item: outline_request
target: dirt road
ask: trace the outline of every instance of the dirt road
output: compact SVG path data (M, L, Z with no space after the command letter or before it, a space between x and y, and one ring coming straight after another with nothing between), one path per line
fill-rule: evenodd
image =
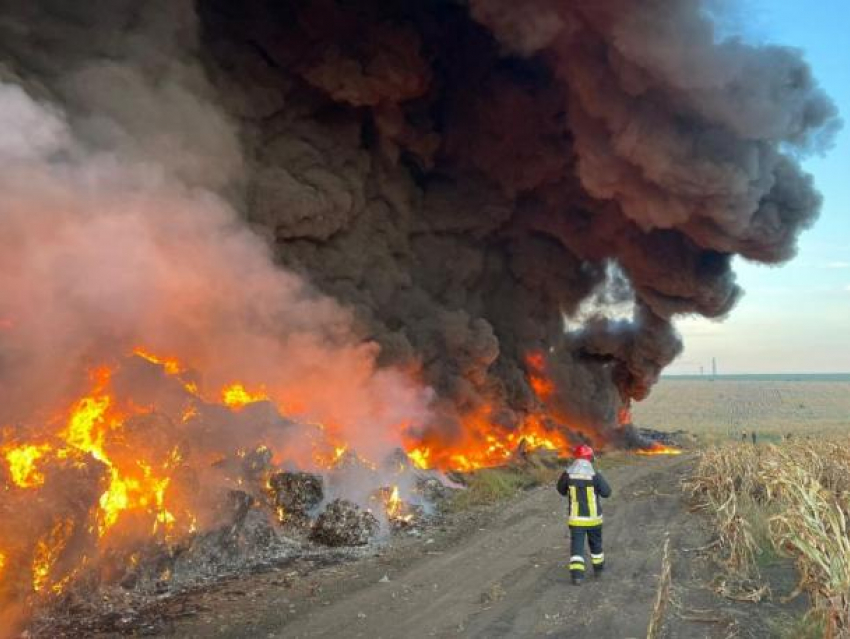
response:
M215 598L212 614L177 624L174 635L234 637L520 637L543 636L644 637L656 588L664 533L681 515L680 493L675 477L684 460L653 459L607 472L616 493L606 505L605 541L610 570L601 581L590 579L581 587L571 586L565 564L570 553L563 518L564 502L552 487L539 488L500 509L468 522L465 529L423 540L419 546L354 564L336 567L312 574L309 583L287 589L257 588L256 584L228 587L237 596ZM242 596L249 587L254 597Z
M503 506L467 519L466 523L355 563L332 566L295 575L268 574L233 582L199 596L202 613L177 622L169 636L189 637L266 638L358 637L379 638L456 637L553 637L608 639L645 637L655 597L665 535L670 533L673 552L676 606L699 604L704 610L691 622L670 612L661 636L687 639L719 636L770 637L758 616L775 612L767 608L754 615L752 604L728 606L718 614L716 598L704 587L689 550L708 541L706 526L686 509L679 483L692 461L686 457L641 459L605 472L616 493L606 504L605 543L608 568L602 580L589 579L581 587L571 586L565 565L570 554L563 520L564 502L552 487L538 488Z
M665 477L670 475L669 463L662 462L608 473L618 492L607 507L605 532L611 571L599 582L590 580L580 589L570 585L565 565L570 554L563 521L564 500L551 488L536 491L526 499L509 505L482 529L456 546L408 567L388 570L389 583L376 582L326 606L310 610L285 628L286 637L427 637L523 637L558 634L562 636L645 637L660 561L661 542L668 519L675 514L678 497L646 499L628 497L639 487L649 490L659 465ZM678 493L675 486L666 486L666 493Z

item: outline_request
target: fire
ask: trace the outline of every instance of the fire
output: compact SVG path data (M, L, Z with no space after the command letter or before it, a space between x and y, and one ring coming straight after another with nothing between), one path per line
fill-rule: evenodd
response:
M680 455L683 451L678 448L669 446L656 442L654 442L649 448L639 449L635 451L637 454L649 456L656 455Z
M18 487L29 488L41 486L45 480L45 476L36 467L36 462L50 449L50 445L39 445L26 444L19 446L9 446L4 451L4 455L8 463L12 480Z
M185 390L191 395L196 397L200 397L199 389L195 382L184 378L187 372L187 368L176 357L153 354L145 348L141 346L136 346L130 353L160 367L163 372L180 380Z
M367 467L377 467L374 463L361 457L346 444L337 442L322 423L311 424L315 429L312 443L313 449L310 459L315 466L324 469L332 469L338 467L349 455L357 459L359 463Z
M541 401L545 401L553 395L555 391L554 383L546 376L545 367L545 358L543 353L539 352L532 352L526 356L526 364L528 371L528 381L537 396Z
M459 439L451 442L428 440L422 445L410 447L406 454L417 468L436 468L466 472L506 463L513 457L522 443L527 451L537 449L568 450L569 440L562 432L547 427L545 420L538 415L530 415L517 426L511 429L498 425L493 418L493 407L486 405L464 417Z
M132 352L133 354L159 366L169 375L177 375L185 371L178 359L173 357L163 357L152 354L143 347L137 345Z
M397 524L405 524L411 522L414 516L407 508L400 495L398 486L393 486L385 500L385 507L388 519Z
M31 586L33 593L60 593L88 559L83 555L75 562L66 557L70 541L92 534L106 541L111 530L119 525L125 512L135 511L134 527L140 516L148 516L152 526L148 534L167 533L178 521L168 505L169 471L181 462L180 452L176 448L160 462L146 460L144 451L127 446L125 428L127 419L144 412L130 400L118 401L110 387L113 371L106 366L92 370L90 388L86 394L72 403L64 415L56 418L54 436L44 436L43 441L5 444L0 450L7 464L12 485L19 490L39 490L48 482L50 469L59 467L86 468L96 461L92 469L101 468L104 488L89 512L88 518L59 517L33 539L30 556ZM2 549L3 565L8 561L9 553ZM60 558L63 568L59 569Z
M239 409L248 404L270 399L263 389L255 392L250 392L240 383L235 383L222 389L221 393L222 401L228 406L235 409Z
M364 468L377 470L382 461L359 456L356 441L348 441L338 423L300 421L306 435L293 450L277 451L258 442L228 440L233 448L193 453L186 466L187 452L175 437L200 424L212 413L220 420L254 402L267 401L285 416L278 399L285 396L288 406L299 405L298 393L234 382L222 387L219 396L207 401L187 372L193 369L174 357L158 355L139 345L127 353L126 358L142 358L162 371L159 381L148 374L138 396L134 393L134 367L123 367L121 359L91 370L87 384L74 396L67 397L51 417L46 418L32 441L19 441L16 427L0 431L0 462L8 465L7 491L24 499L25 491L40 491L61 485L66 472L72 479L76 474L91 493L68 506L68 511L53 511L50 500L32 492L31 502L44 504L30 541L17 546L0 546L0 570L7 574L9 565L30 567L22 576L34 596L42 597L60 593L88 565L96 566L100 552L124 551L128 566L138 561L139 544L151 539L168 544L205 526L205 514L194 510L181 474L226 467L228 458L248 463L247 451L266 452L258 458L322 469L338 468L350 460ZM542 405L516 423L504 424L497 403L482 405L462 416L454 439L447 440L435 430L423 436L409 432L408 422L400 421L396 427L402 435L409 460L415 468L468 471L507 463L521 450L544 449L566 451L571 441L561 425L566 422L548 409L544 400L554 393L554 384L547 378L543 354L531 354L528 359L528 376ZM398 486L391 486L380 497L389 520L397 524L411 521L411 506L403 501ZM227 475L223 480L242 487L245 477ZM158 384L163 384L162 406L158 406ZM276 516L285 520L286 514L280 506ZM400 463L399 473L409 468Z
M111 459L105 448L106 435L122 428L125 417L116 411L110 412L114 401L106 391L111 375L110 369L102 368L94 372L95 385L91 395L81 398L72 409L63 437L73 452L87 454L106 465L109 473L109 486L99 499L98 533L102 537L116 524L122 512L132 508L153 509L157 523L173 523L174 518L164 507L164 492L169 482L168 478L157 477L150 466L139 460L119 465ZM72 451L61 451L60 456L68 456Z
M72 410L67 429L63 436L68 444L82 452L90 454L99 461L108 461L102 449L105 433L103 429L103 417L111 402L110 397L105 395L96 395L82 398Z
M430 467L429 460L431 452L429 448L425 447L419 447L408 451L407 456L416 467L420 469L427 469Z
M69 520L60 520L55 524L50 533L37 541L32 568L32 587L35 592L42 592L50 585L53 568L59 556L64 549L74 529L74 523ZM57 593L61 591L67 579L57 579L52 585L50 589Z
M183 411L181 415L181 421L187 422L199 416L200 414L197 406L193 404L189 404Z
M402 504L399 494L399 490L397 486L393 486L392 490L387 502L387 512L390 517L399 516Z
M504 464L513 457L521 445L527 450L543 449L567 452L571 444L569 437L559 425L566 426L567 420L552 406L555 393L555 384L547 375L545 354L536 350L525 357L528 380L541 405L539 409L527 415L518 425L504 426L497 423L495 406L485 405L464 415L457 439L448 442L427 437L423 440L410 440L406 453L414 466L421 469L434 468L467 472L482 468ZM592 437L595 433L584 432L586 436Z

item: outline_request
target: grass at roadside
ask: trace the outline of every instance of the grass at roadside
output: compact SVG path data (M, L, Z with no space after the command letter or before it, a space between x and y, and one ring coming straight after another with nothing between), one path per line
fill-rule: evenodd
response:
M594 460L594 467L603 473L607 471L621 466L632 465L641 460L642 458L636 456L634 452L622 450L612 450L599 455Z
M780 639L823 639L826 635L826 628L822 619L811 616L807 616L802 618L795 618L782 617L774 620L772 626L772 635Z
M560 459L548 452L530 454L524 462L517 462L503 466L482 469L468 473L459 474L453 478L465 486L464 490L458 491L443 507L446 511L456 512L509 499L515 496L518 492L543 485L549 485L554 490L558 477L572 460ZM640 459L631 452L620 450L613 450L600 455L594 461L594 466L603 473L621 466L634 464Z
M455 494L445 506L447 511L455 512L510 499L520 492L540 485L551 484L553 488L561 471L557 468L534 463L481 469L462 476L466 489Z
M549 485L554 490L558 477L571 461L566 459L557 459L554 455L544 452L543 454L533 453L524 461L498 467L486 468L454 477L466 487L454 495L444 506L445 511L456 512L513 498L519 492L543 485ZM594 460L594 465L602 472L624 465L635 463L636 457L632 452L614 450L601 455Z

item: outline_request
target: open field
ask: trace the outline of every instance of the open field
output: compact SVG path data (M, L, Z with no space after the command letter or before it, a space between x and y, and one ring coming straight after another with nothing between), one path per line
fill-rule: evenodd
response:
M699 377L663 377L648 399L634 406L633 413L635 425L670 431L685 430L709 439L737 438L742 431L754 431L771 439L790 433L798 436L850 432L850 375L741 375L737 376Z

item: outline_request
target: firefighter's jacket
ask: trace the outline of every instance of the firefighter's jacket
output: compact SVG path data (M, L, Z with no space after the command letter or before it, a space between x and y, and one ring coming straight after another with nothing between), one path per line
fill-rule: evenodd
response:
M588 527L600 526L603 522L601 499L611 496L611 488L603 476L594 469L590 461L577 458L560 477L557 486L557 490L561 495L569 497L569 513L568 522L569 526Z

